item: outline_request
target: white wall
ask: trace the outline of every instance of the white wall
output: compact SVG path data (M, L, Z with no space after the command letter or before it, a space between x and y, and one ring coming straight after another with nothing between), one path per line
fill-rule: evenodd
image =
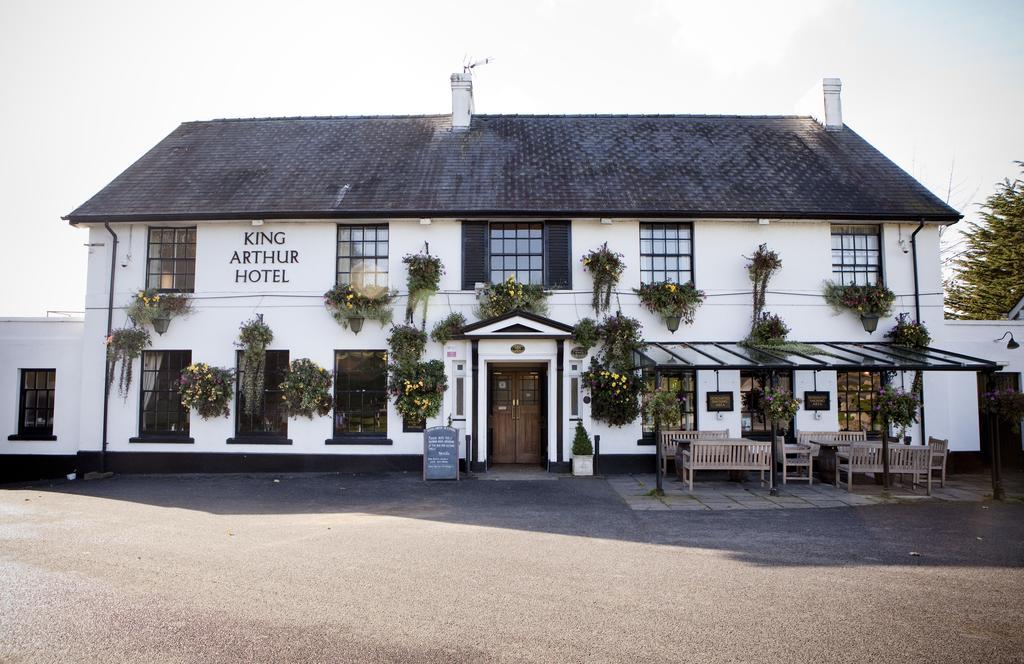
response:
M578 259L603 242L624 254L627 266L613 304L642 322L646 339L653 341L737 341L749 332L751 299L745 259L764 241L782 257L783 267L770 284L766 309L781 315L791 327L793 340L882 340L896 313L913 310L913 273L910 254L903 251L916 224L883 226L884 269L887 283L899 296L893 318L879 322L879 332L868 336L854 314L835 314L820 298L821 284L831 276L830 225L823 221L772 222L699 220L694 223L695 282L708 296L692 324L670 334L661 320L642 309L631 289L639 285L639 219L621 219L608 226L595 219L573 220L572 252L573 290L556 292L549 300L549 316L569 325L593 313L589 306L591 281ZM153 349L192 349L193 360L234 368L238 325L260 312L275 334L271 349L289 349L291 359L306 357L331 368L334 349L385 349L386 330L369 320L358 336L338 325L323 306L321 297L335 278L336 224L328 221L289 221L254 227L246 222L198 223L195 311L189 318L173 320L165 336L153 335ZM421 435L401 433L401 420L392 409L388 427L393 446L324 446L332 431L331 417L290 420L291 446L225 446L234 431L234 417L206 422L192 414L193 446L129 443L138 432L138 377L127 400L111 398L110 450L123 451L303 453L336 454L420 453ZM99 450L110 237L102 227L91 228L89 261L85 324L81 328L81 417L77 436L63 435L84 449ZM428 226L413 220L390 220L390 273L392 286L404 292L405 271L401 256L422 250L428 242L432 253L441 256L446 269L441 291L431 302L426 329L451 311L460 311L473 321L474 294L460 291L462 246L459 222L437 218ZM974 339L999 336L992 330L941 322L941 281L937 227L928 226L918 234L920 287L923 316L932 329L936 345L987 358L1004 346ZM928 434L949 433L954 449L977 449L977 426L971 424L967 379L928 375ZM117 261L114 326L127 323L122 307L145 285L146 226L113 224L120 238ZM236 251L268 248L298 252L298 263L279 266L286 270L288 283L236 283L232 254ZM591 421L587 404L580 408L589 433L602 435L602 453L653 453L653 447L638 445L641 426L610 427ZM697 379L700 428L728 428L734 436L740 432L738 391L735 412L718 417L705 411L705 393L713 388L714 372L701 372ZM819 372L818 387L833 393L833 409L817 419L810 412L797 415L799 428L830 429L837 427L834 373ZM446 348L430 343L427 357L467 363L466 399L470 399L470 360L467 342L454 342ZM245 232L286 233L284 246L245 247ZM564 458L568 459L573 423L568 421L569 371L565 374ZM720 373L721 389L739 390L738 371ZM813 373L797 372L796 393L810 388ZM428 424L444 424L454 405L449 394L441 415ZM511 359L505 342L489 359ZM396 320L402 320L405 293L395 303ZM464 431L472 431L471 409L467 402ZM545 348L537 358L553 362L553 349ZM934 396L948 393L955 404L945 405ZM572 345L566 343L566 362ZM486 418L485 402L479 412Z
M79 444L79 387L81 380L81 344L82 320L66 318L20 318L16 319L0 319L0 454L70 455L77 452ZM20 370L28 368L56 369L56 385L53 433L57 441L9 441L7 436L18 433L20 398Z

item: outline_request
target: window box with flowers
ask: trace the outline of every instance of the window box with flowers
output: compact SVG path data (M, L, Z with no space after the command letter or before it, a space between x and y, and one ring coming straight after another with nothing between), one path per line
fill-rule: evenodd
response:
M641 304L653 313L661 316L665 319L668 330L673 333L678 330L681 321L692 325L696 311L705 299L705 293L697 288L691 283L678 284L671 282L660 282L662 283L641 284L640 289L633 289L639 297Z
M339 283L324 294L325 305L338 323L358 334L366 318L380 323L382 327L390 322L393 316L392 305L395 293L382 286L359 286Z
M535 284L524 284L517 281L511 275L504 282L485 285L478 293L477 316L484 320L504 315L513 311L521 310L540 315L546 314L547 308L547 295L542 286Z
M214 418L230 416L230 404L233 394L234 371L212 366L205 363L194 363L183 369L179 381L178 391L182 406L196 411L204 420Z
M316 416L324 417L330 413L333 405L331 393L332 378L330 373L308 358L301 358L291 362L289 369L280 387L282 391L282 399L289 414L294 417L300 416L312 419Z
M890 315L895 299L895 294L882 284L870 285L843 285L830 281L826 281L823 290L823 295L827 303L837 311L848 310L859 315L865 332L872 333L876 330L879 318Z
M146 289L136 293L126 310L128 317L137 325L152 325L155 331L162 336L167 330L171 319L178 316L183 316L191 313L191 301L188 295L169 293L162 293L155 289Z

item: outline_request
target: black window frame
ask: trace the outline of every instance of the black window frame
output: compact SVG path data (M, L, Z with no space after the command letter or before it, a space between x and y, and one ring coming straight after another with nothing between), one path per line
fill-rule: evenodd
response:
M881 225L873 224L830 224L830 243L832 255L832 280L839 285L870 285L883 284L883 251ZM857 238L864 238L864 247L858 247ZM869 247L872 237L875 241L875 248ZM862 284L857 275L865 275ZM845 261L848 253L853 262ZM872 256L876 259L874 265L870 261ZM852 282L847 279L848 275L853 277ZM837 238L840 246L836 248Z
M374 260L374 280L372 284L365 281L355 285L376 286L388 289L390 282L390 229L388 223L375 223L371 224L337 224L336 241L335 284L352 284L352 259L358 259L363 260L370 259ZM356 241L364 250L367 242L373 243L374 252L372 255L362 254L357 256L351 251ZM352 240L352 233L357 230L365 237L358 240ZM374 234L373 240L365 240L366 230L373 230ZM343 242L348 244L348 255L342 255L342 246ZM383 259L385 271L381 273L377 268ZM347 270L341 270L343 260L349 261ZM384 283L379 285L377 276L383 274ZM350 238L342 240L342 235L347 230ZM382 255L380 250L380 244L386 245L386 249ZM383 240L379 239L381 229L386 234Z
M147 289L152 288L160 292L175 293L195 293L197 226L177 227L156 226L147 228L147 250L145 283ZM162 268L162 263L170 262L172 266L170 273L172 287L162 286L162 279L167 273ZM159 250L154 257L154 248L169 245L175 247L172 257L168 258L161 255ZM164 240L166 232L170 232L174 235L169 243ZM159 241L154 242L154 232L159 232L161 236ZM156 263L161 264L161 269L154 272L153 267ZM179 241L178 236L181 232L185 237L185 241ZM178 246L182 247L183 256L178 255ZM178 284L179 277L185 283ZM152 282L155 276L157 283ZM178 270L182 265L185 269Z
M756 439L770 440L771 428L771 423L765 419L763 415L755 409L747 410L748 406L755 406L748 395L755 389L765 389L770 383L770 372L741 370L739 383L741 436ZM786 390L792 393L794 378L792 371L777 371L778 388ZM744 419L748 414L751 419L751 423L759 422L761 426L757 428L745 428ZM749 377L755 382L750 390L744 390L744 380ZM790 422L789 431L794 430L793 423Z
M868 437L880 439L882 431L881 422L874 410L874 406L880 389L885 383L884 378L879 372L859 371L836 371L837 415L839 431L866 431ZM849 428L850 421L854 418L860 423L864 414L868 415L869 425L867 429L857 428L853 429ZM850 376L856 376L858 383L855 390L850 389ZM849 408L852 399L856 401L857 408L853 409ZM870 386L864 387L864 378L870 378ZM867 410L863 407L866 394Z
M55 419L56 387L56 368L20 368L19 373L19 401L17 434L9 439L34 440L57 440L53 433L53 428ZM42 426L30 426L26 425L27 404L29 392L33 393L34 403L38 404L38 396L40 392L46 394L46 406L41 409L36 405L30 408L38 414L39 409L48 413L48 417L43 420L49 423ZM42 387L35 386L40 373L47 374ZM33 374L33 388L26 387L27 377L29 373ZM50 375L52 375L52 388L51 386Z
M289 416L283 402L280 384L283 380L283 375L290 366L290 354L289 350L265 350L265 377L261 408L258 414L250 415L245 413L244 395L241 389L243 374L243 350L236 351L236 363L235 436L227 442L232 443L290 444L288 437L288 424ZM266 430L254 427L252 422L258 417L265 418L267 403L272 404L274 414L283 425L283 429ZM243 429L244 418L249 418L249 424ZM278 377L273 375L280 371Z
M690 397L688 407L685 411L681 405L681 415L680 430L689 431L698 431L699 421L697 402L697 370L680 369L661 369L662 386L671 386L671 381L678 379L682 383L684 374L689 376L692 384L692 389L688 391ZM642 435L641 442L645 444L654 444L654 434L653 421L649 421L646 415L642 413L640 418ZM655 370L644 370L641 377L644 383L645 390L650 391L654 390ZM692 423L686 423L688 417L692 419ZM684 391L682 386L679 391Z
M154 438L187 439L190 434L190 410L182 407L178 393L177 386L181 371L191 364L192 350L143 350L140 364L139 409L138 431L140 439ZM176 409L164 407L163 412L169 415L177 409L176 418L179 424L183 423L184 427L180 429L146 429L147 403L147 393L163 394L164 398L157 397L154 405L176 405ZM147 376L152 373L163 373L165 379L170 379L169 388L157 390L153 389L146 390ZM155 370L147 368L147 359L162 354L168 355L161 368ZM157 408L150 411L154 414L161 413L161 409ZM172 356L177 362L169 362Z
M334 408L332 412L332 442L342 443L347 442L356 444L379 443L389 443L388 434L390 403L390 396L387 389L388 373L388 352L383 349L334 349ZM383 430L365 431L350 431L339 429L339 418L345 414L355 412L350 408L342 411L343 402L351 407L351 395L358 392L363 395L370 390L360 389L352 389L346 384L343 390L343 382L339 364L340 358L346 354L375 354L380 366L380 376L381 384L379 390L373 390L382 401L382 408L375 408L377 419L383 411ZM362 408L363 417L369 412ZM347 400L343 400L343 394L349 395ZM360 406L366 406L365 398Z
M518 283L546 286L547 268L547 224L542 221L497 221L487 223L487 243L486 272L489 284L504 282L511 272ZM519 258L527 258L527 267L522 268L529 276L529 280L520 279ZM503 267L496 271L493 266L496 258L501 259ZM527 241L527 249L525 253L519 251L519 242ZM515 262L516 268L509 270L505 266L509 258ZM515 249L511 252L505 251L507 242L513 242ZM502 241L501 251L495 251L495 241ZM494 238L495 230L500 230L504 234L499 238ZM513 231L516 235L511 238L504 236L509 231ZM527 231L527 237L519 238L519 232ZM534 242L538 243L539 251L534 251L532 247ZM533 267L535 257L539 267ZM535 237L531 234L535 231L540 233ZM500 272L500 278L495 277Z
M677 221L679 222L639 222L640 278L642 284L660 283L666 281L679 284L690 283L695 285L694 234L694 226L693 222ZM655 244L660 240L677 242L677 252L671 252L667 250L667 244L663 251L655 251ZM665 267L660 270L655 268L655 263L659 258L665 260ZM671 270L667 268L668 261L673 258L677 260L677 267ZM655 228L666 232L666 238L655 237ZM667 231L670 227L676 231L676 238L667 238ZM688 242L689 252L683 252L678 243ZM680 236L680 231L685 228L689 234L685 239ZM651 268L645 268L645 258L651 258ZM680 267L684 258L689 264L688 270ZM659 272L664 273L665 279L654 279ZM645 237L645 230L651 230L651 237ZM680 278L684 273L688 273L689 278L684 280ZM648 241L651 245L648 251L645 251L645 245ZM669 278L671 273L675 278Z

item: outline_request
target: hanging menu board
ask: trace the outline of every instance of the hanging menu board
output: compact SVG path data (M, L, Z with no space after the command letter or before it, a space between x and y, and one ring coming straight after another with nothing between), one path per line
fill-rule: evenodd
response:
M826 391L804 391L804 410L811 411L826 411L830 410L830 392Z
M712 412L729 412L734 411L733 392L729 391L718 391L714 392L708 392L706 396L707 402L707 411Z
M424 439L423 462L423 480L459 480L459 451L458 430L450 427L433 427L425 430L423 434Z

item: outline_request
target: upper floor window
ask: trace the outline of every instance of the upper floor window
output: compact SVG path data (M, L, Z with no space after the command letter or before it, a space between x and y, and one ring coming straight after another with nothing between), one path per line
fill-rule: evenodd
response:
M642 283L674 282L680 284L689 282L693 280L692 259L692 225L688 223L640 223L640 263Z
M189 431L189 410L182 406L178 390L179 380L182 370L191 364L191 351L165 351L143 351L142 359L140 435L168 435L187 436Z
M194 292L195 272L196 228L164 228L150 227L148 235L148 250L146 287L165 291Z
M52 437L55 401L56 369L21 369L20 412L18 431L19 436L47 438Z
M542 223L492 223L490 227L490 274L489 279L491 283L499 283L511 276L521 283L543 285L544 240Z
M877 285L881 277L881 252L880 231L878 226L870 225L833 225L831 229L832 263L833 280L842 285Z
M845 372L839 371L837 376L838 422L840 431L863 431L880 435L881 426L875 410L875 398L882 385L881 375L876 372L849 371Z
M373 286L388 287L389 228L387 224L359 225L338 225L337 242L337 267L336 282L342 284L350 284L358 286Z
M246 412L246 401L244 393L241 389L244 373L241 350L237 354L237 380L236 435L275 438L287 438L287 416L280 386L284 380L289 367L289 352L285 350L267 350L265 354L264 387L261 402L251 415Z
M387 386L387 356L384 351L362 350L335 351L335 398L334 437L354 436L381 437L387 434L388 405Z

